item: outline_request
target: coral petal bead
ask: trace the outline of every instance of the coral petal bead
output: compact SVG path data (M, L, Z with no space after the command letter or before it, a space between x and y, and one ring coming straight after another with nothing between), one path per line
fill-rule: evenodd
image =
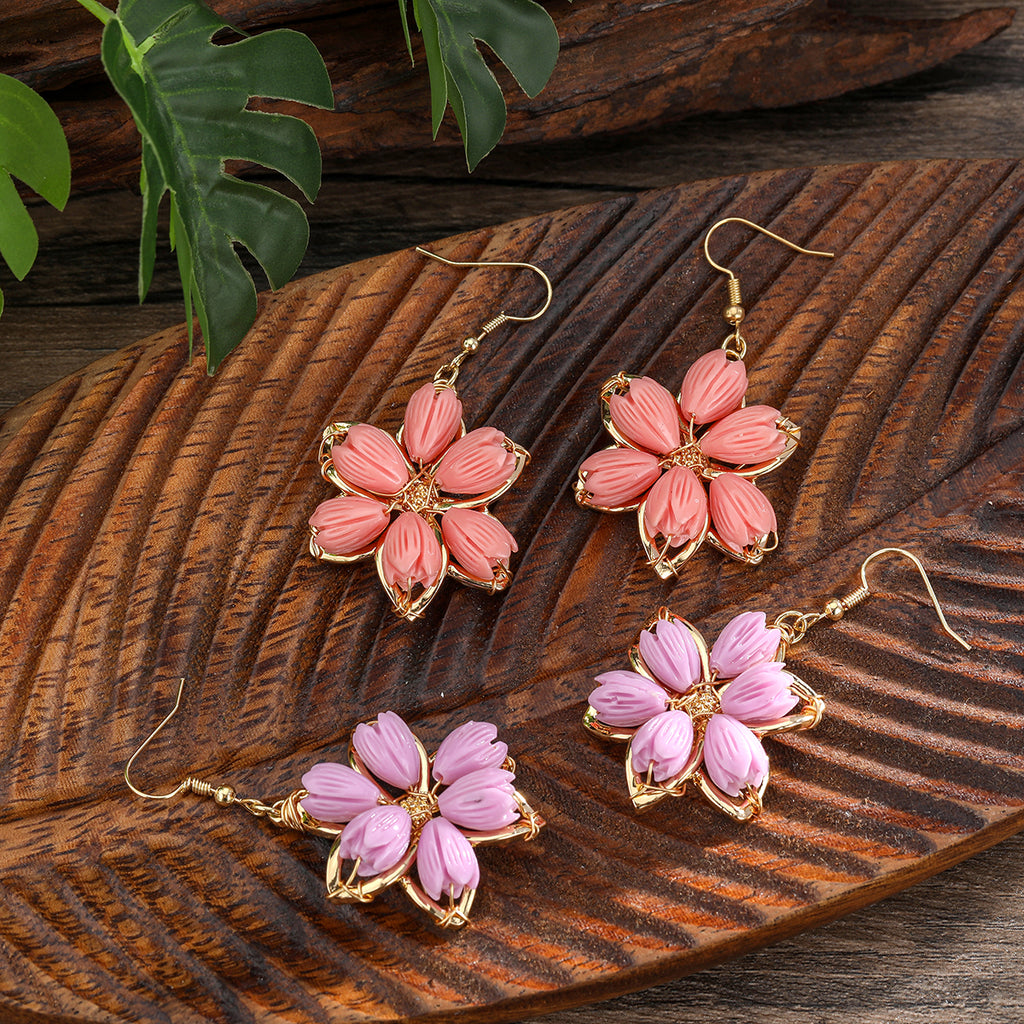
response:
M721 707L723 712L746 725L754 725L772 722L785 717L799 702L799 698L789 687L794 678L783 670L783 664L778 662L767 662L755 665L744 671L721 691Z
M632 443L658 454L667 454L680 446L681 435L678 408L672 395L660 384L651 378L640 377L630 381L627 392L622 395L612 394L609 399L609 408L612 421L621 434Z
M723 349L715 349L703 355L694 362L685 376L680 393L680 409L684 422L692 420L697 425L711 423L740 408L747 386L747 377L744 363L737 359L729 359Z
M502 564L507 566L512 552L518 550L515 540L499 521L492 516L473 510L454 508L444 514L441 521L442 536L451 555L461 568L476 578L486 581L494 580L496 568Z
M479 864L471 843L456 827L442 817L430 819L423 827L417 850L417 873L422 887L429 897L436 901L444 894L458 900L466 889L476 889L480 880Z
M369 424L357 423L350 427L343 442L332 447L332 458L337 471L344 481L358 488L384 496L392 496L398 493L410 479L408 467L397 444L392 437L385 432Z
M721 632L710 653L710 666L720 679L734 679L753 666L770 661L777 653L781 639L781 630L767 627L767 618L765 612L740 612L732 618Z
M342 858L352 860L359 859L358 876L368 877L383 873L393 867L402 859L409 847L411 838L411 818L404 808L394 805L372 807L356 816L344 829L338 839L338 853Z
M759 740L748 728L726 714L713 714L706 724L704 743L704 764L707 775L718 788L730 796L739 797L743 789L748 786L758 787L769 771L768 759Z
M595 680L599 685L590 695L589 702L597 714L599 720L607 725L629 727L639 727L656 715L666 710L669 698L664 688L646 677L627 670L617 670L597 676Z
M708 504L704 488L694 472L687 467L673 466L653 486L646 500L644 515L644 525L650 538L661 536L678 546L700 535L706 522Z
M435 474L435 480L439 488L449 494L480 495L492 490L507 482L511 477L516 465L516 457L504 447L505 436L502 432L490 427L481 427L470 432L453 444L441 459Z
M374 499L362 496L340 496L320 503L308 522L317 531L315 541L322 549L330 554L343 556L361 552L382 533L388 524L390 517L384 505Z
M380 549L382 572L387 583L409 593L413 585L418 583L425 589L429 589L439 578L443 564L441 547L433 530L423 518L416 513L407 511L401 514L388 529Z
M631 449L615 448L597 452L586 459L580 467L580 473L593 503L608 508L617 508L636 503L658 478L661 471L657 458L652 454Z
M768 406L751 406L734 412L713 425L700 440L700 449L710 458L735 465L752 465L776 457L786 448L787 436L778 429L779 412Z
M462 404L452 388L437 388L429 381L413 393L407 405L402 436L405 447L411 459L421 464L429 463L438 457L459 431L462 414Z
M771 533L777 530L776 518L770 503L752 482L735 474L725 473L715 478L710 485L710 510L715 532L720 540L730 549L740 552L746 547L759 545Z
M691 755L694 738L693 724L689 715L680 710L668 710L650 719L638 729L631 742L631 762L633 770L637 775L644 776L653 765L652 775L656 781L663 782L682 771Z

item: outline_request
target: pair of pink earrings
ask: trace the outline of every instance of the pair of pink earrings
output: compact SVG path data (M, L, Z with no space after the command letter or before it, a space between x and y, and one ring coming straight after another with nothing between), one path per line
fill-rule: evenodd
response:
M238 796L233 788L189 776L167 793L152 794L138 788L129 776L135 761L179 709L184 680L171 711L130 758L123 773L128 787L139 797L164 801L188 792L213 799L220 806L236 805L279 826L333 839L326 867L327 896L344 903L365 903L395 885L442 927L465 926L481 879L477 846L537 837L545 822L514 785L516 766L492 723L468 721L450 732L431 755L398 714L387 711L353 730L348 764L321 762L302 774L301 787L273 803ZM683 796L689 782L715 807L741 823L760 813L769 775L768 757L760 741L765 737L818 724L825 701L785 665L786 654L819 620L839 618L870 595L866 568L878 557L894 553L910 559L919 571L944 630L967 650L971 647L949 627L922 563L906 550L889 548L874 552L861 564L859 588L813 612L785 611L769 623L764 612L744 612L730 620L710 649L695 626L663 607L645 626L629 654L631 669L599 675L583 722L598 737L626 742L626 786L635 809L643 810L666 798Z
M460 353L411 395L397 438L370 424L335 421L324 430L318 457L322 476L342 493L320 504L310 519L310 553L317 559L344 564L373 558L382 584L397 613L411 621L422 615L446 576L495 593L511 581L509 562L517 542L487 507L513 485L530 458L527 451L492 426L467 431L455 385L462 362L479 348L482 338L503 323L533 321L546 311L553 295L550 279L532 263L452 261L417 247L417 252L452 266L523 267L540 275L547 289L541 309L523 317L500 312L464 341ZM749 564L759 564L777 530L774 512L754 481L787 460L799 441L799 428L768 406L746 406L745 342L738 328L744 317L738 278L711 258L707 244L715 229L727 223L742 223L803 254L832 256L801 247L749 221L732 216L713 225L703 240L708 263L728 276L730 302L723 315L732 328L721 347L702 356L690 367L677 397L651 378L619 372L601 387L604 424L616 444L587 458L579 469L575 495L582 506L605 512L637 511L640 536L650 564L663 579L676 574L705 540L726 554Z

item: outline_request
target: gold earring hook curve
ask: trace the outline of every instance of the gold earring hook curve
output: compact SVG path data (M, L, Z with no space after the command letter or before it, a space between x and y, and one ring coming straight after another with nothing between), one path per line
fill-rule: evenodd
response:
M450 266L459 267L490 267L521 268L531 270L540 276L546 286L546 297L544 303L538 311L526 316L508 314L503 311L498 314L502 322L529 322L537 319L545 313L549 307L553 296L553 287L550 279L546 273L534 264L522 262L476 261L458 261L449 259L432 252L420 246L416 246L414 251Z
M728 217L718 221L709 229L705 236L703 245L705 257L710 265L717 270L727 275L730 281L734 281L738 278L730 269L719 264L711 257L709 250L709 241L713 233L720 227L730 223L739 223L747 226L777 241L793 250L803 254L828 258L834 258L835 254L831 252L806 249L769 230L749 220L739 217Z
M923 581L943 629L947 634L967 650L972 650L971 645L952 629L947 621L923 564L913 553L901 548L891 547L877 550L868 556L862 564L860 572L862 586L860 589L864 591L864 597L871 593L867 578L867 566L878 557L890 554L895 554L909 559L916 567Z
M175 789L165 794L153 794L142 791L133 784L130 778L130 771L135 760L156 737L172 718L178 710L181 702L185 681L183 677L180 681L175 702L172 709L131 756L124 769L124 779L129 789L138 797L154 800L167 800L191 789L191 779L185 779Z

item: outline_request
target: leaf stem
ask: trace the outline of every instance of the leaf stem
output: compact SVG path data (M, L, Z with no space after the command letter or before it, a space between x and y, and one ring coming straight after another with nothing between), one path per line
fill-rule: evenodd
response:
M92 14L105 25L114 18L115 14L110 10L96 0L76 0L80 5Z

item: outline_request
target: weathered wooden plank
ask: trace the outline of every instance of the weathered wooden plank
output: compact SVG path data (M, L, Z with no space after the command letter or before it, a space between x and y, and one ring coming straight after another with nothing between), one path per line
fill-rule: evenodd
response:
M499 68L509 107L507 142L550 142L642 127L712 111L722 112L791 105L902 77L944 61L1005 29L1013 15L1007 7L980 10L947 20L897 20L850 15L821 0L776 0L752 5L748 0L681 4L673 0L593 0L573 5L561 0L550 6L563 44L559 64L548 86L535 100L526 99ZM323 53L335 86L336 108L329 113L287 104L266 104L261 107L298 113L313 125L326 153L336 158L430 146L429 93L422 47L417 47L415 68L408 59L393 2L381 0L361 5L224 0L211 6L244 28L287 23L308 32ZM98 59L98 26L79 8L52 0L34 0L0 15L0 28L11 54L4 68L43 90L61 89L53 98L70 140L75 188L100 188L137 181L139 143L128 109L103 81ZM437 141L449 147L462 144L449 118Z

